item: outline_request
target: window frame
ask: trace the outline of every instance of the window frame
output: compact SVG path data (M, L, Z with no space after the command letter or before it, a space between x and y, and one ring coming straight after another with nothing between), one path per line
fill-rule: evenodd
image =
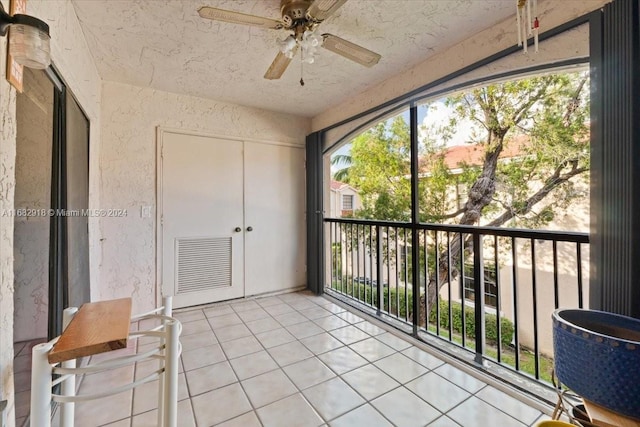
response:
M354 209L354 199L355 199L353 194L341 194L341 205L342 211L353 211ZM350 201L350 207L347 207L345 201L348 198Z
M484 281L483 285L485 301L485 306L498 310L497 304L499 289L497 283L498 283L497 270L495 264L491 261L486 261L483 264L483 275ZM464 295L461 295L461 299L472 302L475 301L475 283L473 275L474 268L473 263L464 263L464 270L463 274L464 284ZM492 292L487 291L489 287Z

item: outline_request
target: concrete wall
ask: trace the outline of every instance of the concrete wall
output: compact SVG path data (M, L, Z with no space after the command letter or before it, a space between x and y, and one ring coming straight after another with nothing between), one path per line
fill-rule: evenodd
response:
M156 150L156 132L158 126L194 131L221 136L245 138L303 145L310 128L310 120L283 114L117 83L105 82L103 87L102 116L102 155L101 160L102 176L101 199L103 208L127 209L128 215L123 218L104 218L101 225L102 241L102 261L100 298L112 298L132 296L134 300L134 311L147 310L155 306L157 296L156 275ZM142 206L151 207L151 217L141 218Z
M541 353L553 356L552 327L551 315L555 308L554 291L553 254L551 242L536 242L535 262L536 280L536 294L539 344ZM533 306L531 302L533 298L531 255L531 246L529 242L520 241L518 245L518 266L517 275L519 337L522 344L534 349L533 328ZM577 248L575 243L557 243L559 307L564 308L578 308ZM587 198L576 201L569 210L558 212L554 221L545 228L553 230L565 230L581 232L589 232L589 202ZM511 264L500 265L500 280L508 286L501 286L501 297L504 302L501 308L506 317L514 319L512 287L508 285L513 277ZM581 250L583 294L585 308L589 308L589 245L582 245Z

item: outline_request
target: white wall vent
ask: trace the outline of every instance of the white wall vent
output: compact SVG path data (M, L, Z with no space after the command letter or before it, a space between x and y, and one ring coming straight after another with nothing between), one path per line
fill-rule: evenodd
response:
M209 290L217 288L231 286L232 275L231 268L232 243L230 237L222 237L220 238L177 238L175 251L176 257L176 274L177 294Z

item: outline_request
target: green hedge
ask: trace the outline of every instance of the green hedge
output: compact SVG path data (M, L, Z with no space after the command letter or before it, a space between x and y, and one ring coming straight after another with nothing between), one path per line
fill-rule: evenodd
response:
M407 315L404 289L399 289L400 293L396 296L396 289L385 287L383 291L383 310L402 319ZM374 287L346 280L342 285L344 292L357 298L359 292L361 300L365 300L366 294L366 302L370 305L372 298L374 307L377 302L377 296ZM496 315L485 313L485 335L488 344L495 345L497 341ZM504 346L510 345L513 339L514 326L510 319L500 318L501 326L501 341ZM475 312L473 307L465 307L465 318L466 336L475 340ZM462 314L461 303L453 302L452 307L453 333L462 334ZM448 301L440 301L440 327L448 330L449 326ZM408 317L412 316L412 291L407 289L407 296L409 312ZM430 323L435 324L436 313L434 309L430 314ZM331 284L334 289L341 290L341 285L335 282ZM387 306L390 298L392 307ZM399 303L397 308L395 302Z
M485 334L487 343L492 344L497 343L497 319L495 314L485 313ZM514 325L510 320L503 317L500 319L501 331L501 339L502 345L510 345L513 339ZM457 302L453 302L451 307L452 309L452 328L455 333L462 334L462 311L461 304ZM465 306L465 317L466 337L475 339L475 312L474 308ZM449 307L447 301L440 301L440 328L449 329ZM430 322L435 323L436 319L436 312L434 309L430 314Z
M408 305L406 302L404 289L400 288L398 293L394 288L385 287L383 290L383 296L382 309L392 315L402 319L411 317L412 313L412 291L407 288L407 297ZM341 283L333 281L332 288L344 293L368 304L377 305L377 290L375 286L367 285L351 281L352 279L348 278ZM389 299L391 305L389 308ZM407 305L409 310L407 314Z

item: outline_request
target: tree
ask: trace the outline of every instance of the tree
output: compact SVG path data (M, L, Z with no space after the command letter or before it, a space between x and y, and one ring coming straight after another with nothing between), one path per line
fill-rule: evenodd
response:
M410 204L411 197L410 180L406 178L410 172L410 165L408 161L410 154L410 147L408 142L410 138L409 129L405 122L399 117L389 123L383 122L356 137L352 144L350 164L343 179L359 191L363 201L363 207L358 213L360 217L402 221L407 221L411 218Z
M331 165L338 167L343 166L340 168L333 174L333 178L337 181L347 181L351 163L353 158L347 154L337 154L332 156L331 161Z
M588 73L545 75L484 86L447 97L443 103L454 112L446 126L421 129L422 141L420 145L420 220L424 222L443 222L467 225L514 226L537 228L551 222L557 207L567 206L580 195L575 186L577 179L589 171ZM357 217L401 221L409 221L411 214L410 167L410 126L399 116L379 124L358 136L352 142L350 157L339 160L348 167L341 169L341 178L360 191L364 208L356 213ZM473 124L469 142L481 151L480 164L459 164L460 174L453 174L445 161L447 150L446 140L462 122ZM458 236L451 241L452 263L444 256L440 257L439 277L428 277L428 307L434 307L438 291L450 277L457 278L460 244L468 251L472 250L469 242L461 242ZM467 197L461 204L450 196L451 188L463 186ZM508 148L517 154L507 161L498 161Z

